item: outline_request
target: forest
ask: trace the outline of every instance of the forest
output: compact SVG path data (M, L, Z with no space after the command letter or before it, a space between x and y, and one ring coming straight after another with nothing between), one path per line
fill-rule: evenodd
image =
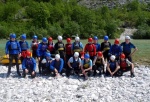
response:
M99 38L103 38L104 35L108 35L111 39L116 38L120 36L121 32L123 32L125 27L126 28L134 28L139 29L134 33L133 38L138 39L150 39L150 4L142 3L141 3L136 0L132 2L126 4L122 6L117 6L111 9L106 6L104 6L100 8L94 9L90 9L84 6L80 5L79 5L77 0L0 0L0 39L8 38L10 33L16 33L18 37L23 34L25 33L29 39L34 35L38 35L40 37L38 38L53 36L51 37L55 38L59 35L62 35L64 38L69 37L73 35L79 35L82 39L94 36L95 35L99 37Z

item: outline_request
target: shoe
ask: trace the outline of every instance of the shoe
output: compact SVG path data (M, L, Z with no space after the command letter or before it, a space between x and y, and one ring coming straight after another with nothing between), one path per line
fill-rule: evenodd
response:
M23 78L26 78L26 74L24 72L22 75Z
M17 72L18 76L21 76L20 72Z
M10 76L10 72L8 72L6 77L8 78Z
M88 80L88 76L85 76L85 80Z
M135 77L134 73L131 73L131 78Z

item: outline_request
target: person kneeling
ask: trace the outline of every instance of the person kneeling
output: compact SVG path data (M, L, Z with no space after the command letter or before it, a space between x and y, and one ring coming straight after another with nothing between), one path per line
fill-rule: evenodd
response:
M118 66L118 62L115 60L115 56L113 55L111 55L110 60L107 65L106 76L113 76L111 77L116 76L118 76L118 70L121 68Z
M83 74L85 78L86 81L88 79L88 75L89 77L92 73L92 60L90 58L89 54L85 54L84 56L84 60L82 60L82 62L81 69Z
M96 74L96 70L100 71L99 72L99 74L100 76L103 72L104 74L104 67L105 63L104 58L102 52L99 51L97 54L98 55L94 58L93 65L93 72L94 70L93 76L97 75Z
M30 73L32 78L35 78L36 74L35 69L36 71L36 62L34 58L32 57L31 56L31 52L29 51L27 51L26 55L28 56L23 60L22 64L23 74L24 79L25 78L27 73Z
M56 54L55 56L55 60L53 60L50 66L50 68L54 73L55 77L58 77L62 71L64 64L64 62L62 58L61 59L59 54Z
M120 61L118 62L120 66L120 71L119 69L120 76L122 76L124 72L130 71L131 75L131 77L135 77L134 72L134 64L132 63L127 59L125 59L125 54L121 54L120 57Z
M71 74L77 74L78 75L80 70L81 64L81 59L79 57L79 53L77 52L75 52L73 57L72 57L68 60L68 64L67 62L69 68L67 70L67 74L68 78Z
M45 58L41 61L42 71L42 75L47 75L51 73L51 70L49 69L50 67L50 65L52 61L51 54L48 52L45 53Z

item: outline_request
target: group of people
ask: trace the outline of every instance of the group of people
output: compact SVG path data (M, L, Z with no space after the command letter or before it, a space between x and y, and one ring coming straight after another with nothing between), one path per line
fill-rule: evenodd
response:
M30 73L33 79L36 75L36 63L37 65L36 58L38 61L38 68L39 74L44 75L53 74L56 78L64 73L65 73L67 77L74 74L79 75L83 75L86 80L87 80L89 76L93 75L93 76L105 74L107 76L122 76L124 72L129 71L131 72L131 77L134 77L134 66L132 62L132 57L131 57L137 49L130 41L130 37L128 36L125 37L125 42L124 42L120 44L120 43L119 39L115 39L113 46L109 41L109 37L108 36L104 36L104 40L105 41L100 44L98 41L98 37L96 36L88 38L88 42L84 47L79 37L75 37L75 41L73 43L71 38L67 38L66 41L66 45L63 41L63 40L62 36L58 36L57 41L56 43L53 42L53 38L51 37L47 38L43 37L41 42L38 41L38 38L35 34L31 43L30 45L26 40L26 35L22 34L19 43L16 39L16 34L10 34L10 40L6 42L5 52L7 56L9 59L9 65L7 75L8 78L10 76L12 63L13 59L15 59L17 71L17 74L20 76L26 77L26 73ZM19 59L21 60L23 73L21 74L20 74L18 61ZM134 49L132 52L132 48Z

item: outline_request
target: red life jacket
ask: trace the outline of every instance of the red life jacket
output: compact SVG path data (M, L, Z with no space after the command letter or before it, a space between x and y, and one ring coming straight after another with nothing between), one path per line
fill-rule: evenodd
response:
M48 45L48 49L50 52L54 51L54 43Z
M72 44L67 44L65 45L66 49L66 53L67 55L71 55L72 53L71 52L71 48Z
M88 52L90 56L95 56L96 52L96 49L94 44L86 44L86 47L85 52ZM95 49L95 50L94 51L94 49Z
M38 46L38 41L36 42L32 41L32 50L37 50Z
M127 64L126 60L122 61L120 59L120 67L122 70L126 70Z

